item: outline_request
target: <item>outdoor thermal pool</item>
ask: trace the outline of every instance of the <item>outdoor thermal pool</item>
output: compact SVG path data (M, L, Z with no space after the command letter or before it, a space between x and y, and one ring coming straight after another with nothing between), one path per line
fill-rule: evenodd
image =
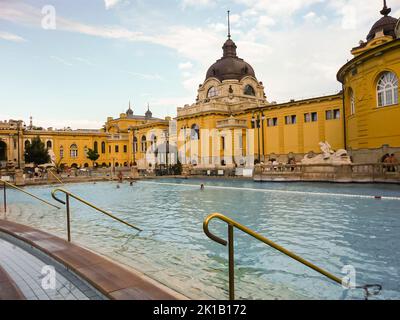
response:
M70 191L144 230L139 233L72 199L72 240L80 244L140 270L149 276L192 298L226 299L228 284L227 248L212 241L203 232L202 225L204 218L211 213L218 212L226 215L340 277L343 266L350 265L355 267L357 284L376 283L383 285L383 291L376 299L400 299L400 187L396 185L333 184L315 183L257 183L248 181L190 179L186 180L165 179L161 180L140 181L131 186L125 182L119 189L116 182L73 184L64 186ZM236 298L261 299L363 299L363 290L343 290L342 287L247 235L235 230ZM11 189L7 189L9 210L6 219L35 227L66 239L66 215L64 206L61 210L54 209ZM56 186L26 187L31 192L52 202L50 193ZM213 233L227 239L227 225L215 219L209 226ZM377 195L390 197L379 200L372 197ZM205 191L200 190L201 183L205 184Z

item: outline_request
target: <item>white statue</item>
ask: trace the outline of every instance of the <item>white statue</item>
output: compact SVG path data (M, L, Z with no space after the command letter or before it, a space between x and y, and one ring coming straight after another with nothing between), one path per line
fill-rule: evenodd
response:
M302 164L351 164L351 160L346 150L342 149L337 150L336 152L332 150L332 148L329 143L325 141L326 142L320 142L319 144L322 154L317 155L313 157L306 155L302 161Z

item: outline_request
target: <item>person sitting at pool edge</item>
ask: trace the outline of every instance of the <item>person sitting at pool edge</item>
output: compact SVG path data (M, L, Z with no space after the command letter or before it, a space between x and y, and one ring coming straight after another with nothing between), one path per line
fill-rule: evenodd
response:
M390 172L396 172L396 165L398 164L398 160L396 159L395 154L392 153L389 158L389 163L393 164L393 166L390 166Z
M122 171L119 171L118 175L118 179L121 184L123 181L123 175Z

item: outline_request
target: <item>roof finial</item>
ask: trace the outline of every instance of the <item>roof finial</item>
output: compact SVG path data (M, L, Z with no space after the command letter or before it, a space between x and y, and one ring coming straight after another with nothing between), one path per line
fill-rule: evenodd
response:
M148 111L150 111L149 102L148 103L147 108L148 106Z
M391 10L391 8L388 8L387 5L386 0L384 0L384 6L382 10L380 12L382 15L386 16L390 14Z
M131 109L131 101L129 99L129 109Z
M231 38L230 25L230 10L227 11L228 15L228 38L230 39Z

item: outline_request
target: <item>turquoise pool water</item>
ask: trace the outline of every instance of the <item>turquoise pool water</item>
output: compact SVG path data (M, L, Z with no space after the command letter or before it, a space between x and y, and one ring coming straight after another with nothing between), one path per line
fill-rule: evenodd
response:
M356 269L356 284L375 283L383 285L383 291L376 299L400 299L400 185L377 185L305 183L256 183L248 181L208 180L191 179L187 180L168 179L137 182L132 186L125 182L118 190L115 183L108 182L66 185L67 189L143 229L140 234L72 200L72 237L74 241L137 269L192 298L227 299L227 249L206 237L202 230L203 219L209 214L215 212L223 213L340 277L343 266L352 265ZM238 298L261 299L363 299L363 292L359 290L344 290L336 284L244 234L236 230L236 294ZM6 214L8 219L33 226L65 238L65 209L55 210L18 193L8 189L11 213ZM225 223L214 221L210 227L212 232L226 239L227 231ZM50 200L50 192L54 187L28 187L27 189L37 195ZM376 200L373 196L384 196L388 199ZM205 191L200 191L200 183L205 183Z

